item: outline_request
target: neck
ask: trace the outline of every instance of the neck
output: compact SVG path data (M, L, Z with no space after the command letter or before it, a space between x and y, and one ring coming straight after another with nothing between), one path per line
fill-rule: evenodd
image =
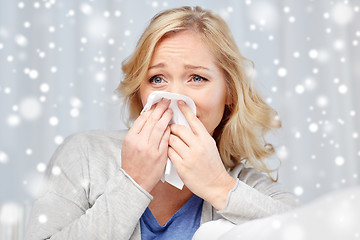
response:
M181 190L171 185L166 182L159 181L157 185L153 189L150 193L153 197L153 199L148 206L151 211L155 217L161 225L163 224L177 211L190 199L193 194L185 185L182 190Z
M155 200L156 201L161 200L166 201L177 200L186 199L186 202L189 198L190 199L193 194L185 185L182 190L179 189L173 186L166 182L159 181L157 184L150 193L154 198L152 202Z

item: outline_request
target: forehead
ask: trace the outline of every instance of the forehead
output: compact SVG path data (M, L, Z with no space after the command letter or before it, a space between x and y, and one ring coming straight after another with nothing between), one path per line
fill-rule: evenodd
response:
M210 61L214 61L215 59L211 51L209 46L204 42L200 34L194 31L190 30L186 30L177 32L166 35L157 43L153 53L152 60L156 58L165 58L175 56L191 57L195 60L200 60L208 62Z

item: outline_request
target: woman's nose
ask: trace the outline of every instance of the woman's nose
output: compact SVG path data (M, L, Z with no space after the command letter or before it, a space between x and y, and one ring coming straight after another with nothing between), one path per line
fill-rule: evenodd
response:
M178 83L174 83L169 86L168 87L166 90L169 92L183 95L187 95L186 92L185 88L180 84Z

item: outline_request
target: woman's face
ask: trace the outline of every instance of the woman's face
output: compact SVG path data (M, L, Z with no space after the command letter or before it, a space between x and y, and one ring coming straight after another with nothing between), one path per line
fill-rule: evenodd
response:
M197 116L204 125L209 133L212 134L221 121L228 98L226 84L223 72L216 64L216 60L207 45L202 41L200 36L193 31L186 30L176 33L164 38L158 42L151 60L147 74L140 87L140 96L143 106L146 104L148 96L154 91L165 91L185 95L193 99L195 103L197 111Z

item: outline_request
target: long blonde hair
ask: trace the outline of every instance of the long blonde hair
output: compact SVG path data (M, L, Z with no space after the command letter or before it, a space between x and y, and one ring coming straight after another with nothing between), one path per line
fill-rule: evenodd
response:
M122 67L125 76L117 89L129 107L129 120L133 120L138 117L143 107L139 95L139 88L147 72L155 46L164 36L185 30L193 30L201 36L203 41L207 43L216 58L219 67L224 70L227 87L231 98L231 104L226 105L223 117L213 136L217 143L220 155L225 166L232 169L244 160L257 169L268 174L279 169L270 170L264 160L274 153L274 147L265 141L264 137L269 130L279 128L281 124L277 117L277 113L262 99L245 73L245 69L250 62L240 54L230 30L225 21L215 13L198 7L182 7L167 10L154 16L137 43L134 53L123 62Z

